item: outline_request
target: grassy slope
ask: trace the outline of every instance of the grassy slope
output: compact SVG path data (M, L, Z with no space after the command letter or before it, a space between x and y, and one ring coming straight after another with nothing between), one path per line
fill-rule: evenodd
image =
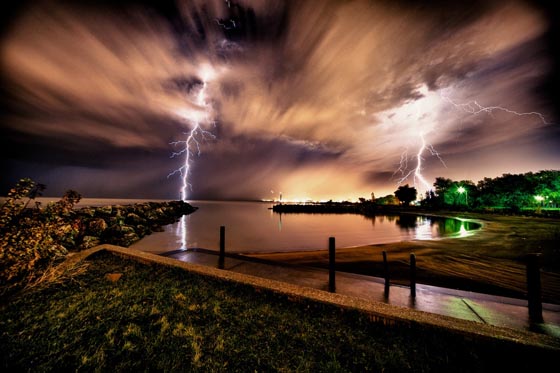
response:
M162 266L142 264L105 253L90 258L89 270L60 285L47 286L10 300L0 308L0 369L4 371L24 370L135 371L139 370L248 371L444 371L535 370L556 359L557 351L537 350L515 344L496 341L478 341L436 330L383 325L371 322L366 314L308 301L295 301L267 291L258 291L248 286L221 281ZM118 272L123 276L116 282L109 281L105 275ZM533 359L538 366L532 366Z

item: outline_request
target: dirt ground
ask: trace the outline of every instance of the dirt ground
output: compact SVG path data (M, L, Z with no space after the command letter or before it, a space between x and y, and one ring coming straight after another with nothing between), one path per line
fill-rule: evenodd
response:
M470 236L459 238L447 238L435 240L419 240L385 244L336 249L336 270L382 277L384 273L382 252L386 250L391 282L405 285L409 283L409 272L410 254L415 253L417 268L416 272L417 282L427 284L478 292L522 298L526 297L526 272L525 255L531 253L540 253L542 293L544 302L560 304L560 219L465 213L442 213L437 216L456 217L472 220L481 223L482 227ZM328 250L323 250L301 252L249 254L252 256L281 262L327 268L328 264Z

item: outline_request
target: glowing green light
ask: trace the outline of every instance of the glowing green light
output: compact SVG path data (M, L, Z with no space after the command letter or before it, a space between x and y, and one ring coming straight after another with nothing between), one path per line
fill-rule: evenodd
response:
M542 202L545 198L543 196L537 195L533 197L535 198L534 199L538 202Z
M463 186L462 186L461 186L457 189L458 193L462 194L467 191L466 190Z
M464 222L461 222L461 224L458 234L459 232L459 237L466 237L470 234L469 233L465 227L465 226Z

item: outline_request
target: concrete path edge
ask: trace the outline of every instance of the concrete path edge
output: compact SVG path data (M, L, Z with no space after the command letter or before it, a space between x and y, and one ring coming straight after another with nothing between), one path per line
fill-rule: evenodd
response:
M358 298L342 294L332 293L325 291L268 279L180 261L162 256L108 244L104 244L75 254L68 258L66 265L73 265L98 252L105 251L121 256L147 263L152 263L184 269L190 272L219 279L236 282L285 295L291 298L311 299L318 302L330 304L346 309L356 310L366 313L372 321L390 325L398 324L411 327L418 326L428 329L432 328L441 329L464 336L469 339L482 339L514 343L523 345L560 351L560 340L551 336L528 331L518 330L470 321L421 311Z

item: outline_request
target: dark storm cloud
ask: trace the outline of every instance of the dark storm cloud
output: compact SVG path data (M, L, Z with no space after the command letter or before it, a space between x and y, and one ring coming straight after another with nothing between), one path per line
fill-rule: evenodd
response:
M335 162L342 155L324 148L319 145L307 143L286 138L271 138L267 139L241 136L233 136L214 144L213 151L205 151L197 158L191 171L193 180L198 180L191 194L197 198L249 198L270 198L270 190L276 189L286 174L301 172L310 168L320 167L326 163ZM312 185L314 181L309 174L308 183Z
M395 180L395 178L399 176L395 174L395 171L370 171L364 173L364 178L366 182L372 185L387 183L389 181Z
M552 122L554 117L549 105L545 102L537 99L534 93L536 89L546 77L541 73L549 68L550 60L544 52L542 43L537 40L525 42L480 61L477 70L461 81L461 85L467 89L459 87L458 91L463 90L469 93L457 101L462 102L476 102L482 106L489 107L502 107L518 113L542 113L542 117L534 114L517 115L514 113L498 109L491 112L482 112L476 115L454 117L453 114L463 114L462 110L456 108L452 105L445 110L449 118L453 118L453 126L455 134L455 141L445 140L439 143L434 143L439 151L445 154L450 154L506 142L521 137L525 137Z
M181 166L182 158L168 158L172 152L181 150L169 143L184 139L196 123L217 137L201 142L201 155L193 157L190 178L193 197L266 198L270 190L282 190L286 196L333 199L369 195L372 189L396 190L395 170L401 168L403 176L414 169L423 141L432 144L446 162L446 167L426 149L423 172L428 181L437 176L477 179L492 175L473 170L463 156L473 159L478 150L486 156L485 173L510 167L498 149L508 148L522 138L542 139L548 128L537 115L514 115L518 113L542 112L548 122L555 122L553 88L545 83L558 60L552 59L554 26L541 6L519 1L426 2L422 1L201 1L172 2L128 1L117 4L109 2L31 2L10 13L14 16L1 39L0 60L2 84L1 145L15 144L17 151L2 151L8 178L1 181L3 190L17 177L39 175L54 181L62 172L58 164L73 175L71 180L89 188L78 179L113 177L112 187L97 181L95 193L150 193L174 197L180 177L167 178L168 173ZM550 167L557 158L526 155L528 161L510 168L513 173ZM483 106L505 106L511 111L468 112L474 101ZM414 183L413 177L401 181Z

